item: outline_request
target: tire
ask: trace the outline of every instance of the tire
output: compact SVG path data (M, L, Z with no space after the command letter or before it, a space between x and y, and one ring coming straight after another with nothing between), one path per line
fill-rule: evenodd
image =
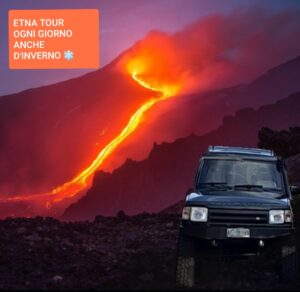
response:
M297 254L296 246L295 242L293 238L291 238L288 243L283 245L280 250L280 253L278 263L278 272L280 281L284 283L297 281L298 275Z
M182 235L180 231L179 233L177 245L177 252L176 275L176 288L193 288L195 285L195 267L196 263L194 242L193 238Z

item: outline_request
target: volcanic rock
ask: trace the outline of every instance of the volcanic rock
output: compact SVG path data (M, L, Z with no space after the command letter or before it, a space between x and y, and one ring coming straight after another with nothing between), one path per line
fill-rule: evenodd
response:
M48 218L10 218L0 221L0 232L3 236L0 242L0 290L84 290L88 289L97 290L143 290L156 289L169 290L174 289L175 278L176 246L180 215L169 213L149 214L145 213L134 216L125 216L123 220L116 217L109 217L97 216L93 222L62 222ZM228 263L216 264L208 261L205 266L206 274L197 284L196 289L214 289L219 290L242 289L251 290L274 289L300 289L300 284L284 285L279 283L272 259L262 258Z

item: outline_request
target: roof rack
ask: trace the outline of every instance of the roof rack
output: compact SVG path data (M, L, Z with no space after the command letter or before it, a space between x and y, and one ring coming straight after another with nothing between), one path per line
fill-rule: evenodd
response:
M249 154L263 156L273 157L275 155L274 154L273 150L262 149L256 148L234 147L222 146L209 146L208 148L208 152L213 153L222 153L241 154Z

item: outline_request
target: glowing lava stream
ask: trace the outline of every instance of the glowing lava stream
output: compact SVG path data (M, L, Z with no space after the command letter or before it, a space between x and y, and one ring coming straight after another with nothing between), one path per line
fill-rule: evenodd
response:
M128 123L118 136L113 139L110 143L105 146L91 164L85 169L70 181L67 182L62 185L57 187L50 192L40 194L25 196L17 196L0 200L0 202L32 200L42 197L49 196L49 201L58 202L68 197L73 197L80 191L84 189L87 185L86 181L93 174L110 154L131 134L136 130L146 112L157 103L173 96L177 93L179 89L178 86L171 86L167 85L157 86L157 87L152 85L148 82L139 78L137 73L133 71L132 78L142 86L150 90L161 93L161 97L152 98L143 104L131 117ZM54 194L56 198L53 198Z

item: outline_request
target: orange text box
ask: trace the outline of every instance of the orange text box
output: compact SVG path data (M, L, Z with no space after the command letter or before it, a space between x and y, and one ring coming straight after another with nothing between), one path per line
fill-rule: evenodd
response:
M44 69L99 68L99 11L96 9L67 9L65 10L9 10L9 69Z

